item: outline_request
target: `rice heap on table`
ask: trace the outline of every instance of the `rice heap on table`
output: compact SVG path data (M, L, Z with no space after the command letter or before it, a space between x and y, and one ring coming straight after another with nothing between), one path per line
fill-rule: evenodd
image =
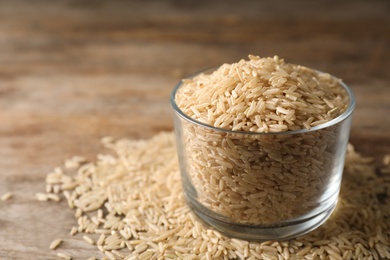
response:
M71 235L87 236L105 256L104 259L331 259L383 259L390 258L390 161L388 156L384 161L385 165L381 167L375 167L369 158L361 157L350 145L348 148L340 197L337 209L325 224L306 235L287 241L275 241L253 242L229 238L210 228L203 226L186 205L183 195L173 133L162 133L148 140L132 140L124 139L115 141L107 137L102 142L114 152L110 154L100 154L95 162L88 162L80 157L75 157L65 162L66 167L58 168L46 176L47 195L65 197L70 208L74 209L78 224L71 229ZM62 257L66 256L66 244L61 244L56 249ZM63 241L67 239L64 233Z

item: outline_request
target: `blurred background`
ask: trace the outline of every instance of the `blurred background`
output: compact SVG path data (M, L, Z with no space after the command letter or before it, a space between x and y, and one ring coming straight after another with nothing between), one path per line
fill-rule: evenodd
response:
M179 79L205 68L235 62L252 54L263 57L277 55L289 62L303 65L332 74L344 80L356 94L357 105L350 137L357 150L378 160L386 153L390 153L390 53L389 49L390 31L390 2L386 0L372 0L338 1L334 0L304 1L267 0L263 1L204 0L190 1L168 0L128 1L72 0L0 1L0 158L0 194L9 190L28 190L35 193L44 189L43 179L46 173L69 157L76 154L94 158L101 148L98 140L103 136L138 138L148 138L161 131L171 131L173 127L169 98L169 94ZM31 239L21 233L4 229L0 233L0 252L6 248L22 259L31 252L44 257L49 239L43 233ZM23 218L34 233L44 224L38 224L42 213ZM33 210L22 205L32 200L27 196L21 198L18 217ZM14 213L0 208L4 217Z

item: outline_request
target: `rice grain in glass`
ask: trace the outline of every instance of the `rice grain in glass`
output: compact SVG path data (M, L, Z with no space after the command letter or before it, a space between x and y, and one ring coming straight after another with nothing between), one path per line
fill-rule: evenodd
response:
M334 119L309 129L272 133L265 133L234 131L215 127L196 120L185 114L178 106L176 100L184 84L182 80L172 91L170 99L174 112L175 133L183 188L187 203L198 217L206 223L228 236L251 240L286 240L307 233L322 224L330 216L337 204L342 176L345 154L349 136L352 115L355 105L355 100L352 92L345 83L339 82L348 97L349 103L345 111Z

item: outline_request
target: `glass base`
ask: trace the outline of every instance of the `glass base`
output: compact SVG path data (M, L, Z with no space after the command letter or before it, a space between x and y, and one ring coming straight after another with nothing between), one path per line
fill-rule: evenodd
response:
M195 200L189 200L187 196L187 202L195 214L206 224L214 228L227 236L247 240L257 241L276 240L288 240L305 234L315 229L327 220L334 210L338 201L325 210L313 216L295 221L290 221L282 223L278 225L267 226L251 225L229 222L215 214Z

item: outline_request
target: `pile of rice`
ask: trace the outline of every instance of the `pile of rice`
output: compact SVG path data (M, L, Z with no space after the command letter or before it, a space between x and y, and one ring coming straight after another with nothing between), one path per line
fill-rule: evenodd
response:
M220 128L236 131L259 132L279 132L306 129L328 122L344 112L349 104L349 97L341 84L341 80L326 73L318 72L303 66L287 63L276 55L272 58L261 58L257 56L249 55L250 60L241 60L237 63L223 65L210 74L202 73L191 79L185 79L175 98L178 107L188 116L200 122Z
M40 200L57 200L65 197L70 208L74 209L77 223L71 230L72 235L79 235L106 255L103 259L270 259L385 259L390 257L390 155L385 158L383 167L375 167L368 158L362 157L354 151L352 146L348 147L341 192L337 209L321 227L301 237L287 241L279 241L251 242L227 237L212 229L204 226L193 214L185 202L182 189L173 133L161 133L148 140L132 140L124 139L115 141L110 138L103 138L104 145L113 150L112 154L100 154L95 162L88 162L80 157L75 157L65 162L65 167L57 168L46 177L47 192L38 195ZM66 247L56 239L51 246L61 258L69 259L73 256L66 253Z
M331 209L336 202L340 183L344 152L347 147L350 118L341 123L314 131L310 131L344 112L350 103L349 97L339 80L327 74L318 72L302 66L287 63L277 57L265 58L250 56L249 60L242 60L237 63L223 65L210 74L200 74L191 79L184 80L175 95L174 100L181 112L193 119L214 127L206 127L192 122L180 116L175 117L180 147L179 152L183 161L183 179L188 179L186 192L189 199L197 207L197 203L215 214L216 218L222 221L244 224L274 226L297 218L308 219L321 212ZM302 133L289 134L289 131L308 129ZM257 136L246 132L263 133ZM221 131L220 129L235 131Z

